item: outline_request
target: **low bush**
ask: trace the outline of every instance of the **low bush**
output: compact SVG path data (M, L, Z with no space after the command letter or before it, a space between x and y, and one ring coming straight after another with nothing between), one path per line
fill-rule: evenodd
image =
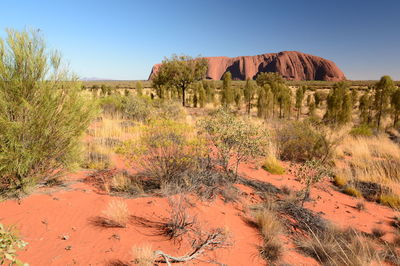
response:
M219 163L225 172L229 175L233 171L233 179L237 178L238 170L239 163L254 159L265 154L267 144L268 146L267 134L262 128L254 124L249 120L237 117L228 111L223 109L219 109L202 120L198 124L200 129L205 135L207 139L216 150L216 154Z
M27 244L27 243L20 239L17 234L13 227L7 229L4 225L0 224L0 265L26 265L17 259L16 250L24 248Z
M263 169L267 171L272 174L276 174L281 175L285 173L285 171L284 167L282 167L279 161L273 156L268 156L264 161L263 166L262 164Z
M302 206L308 198L309 200L311 189L315 184L319 182L325 177L329 177L331 174L330 169L325 166L321 161L312 159L314 160L307 161L299 167L294 169L294 174L300 181L304 186L304 188L300 192Z
M119 151L125 154L131 161L136 166L141 170L141 175L152 178L158 182L161 187L169 184L173 184L177 187L181 187L189 184L187 173L197 167L200 159L205 155L206 150L203 141L195 135L194 129L186 124L169 120L154 120L141 128L138 141L127 141Z
M330 150L328 142L324 134L317 130L307 121L295 121L293 122L289 122L276 130L276 137L281 159L302 162L309 160L316 159L323 160L330 155Z

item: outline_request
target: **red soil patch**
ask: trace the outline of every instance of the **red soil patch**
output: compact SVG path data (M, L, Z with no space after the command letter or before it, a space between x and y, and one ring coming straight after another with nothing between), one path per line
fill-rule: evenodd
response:
M184 242L180 245L162 236L154 235L154 230L131 223L125 228L104 228L95 225L92 221L101 214L111 199L116 198L102 193L98 193L98 189L87 182L81 182L90 172L82 171L68 176L69 188L52 188L40 189L34 194L19 201L8 200L0 203L0 222L6 225L16 225L23 239L29 243L25 249L19 252L19 258L33 266L38 265L111 265L116 262L130 263L134 257L131 252L133 246L140 246L147 243L155 250L159 249L167 253L180 256L186 254L191 248ZM232 245L224 249L219 249L206 253L188 264L207 265L206 260L213 260L229 265L264 265L265 261L260 258L257 247L263 242L257 230L249 226L244 220L246 205L257 203L260 199L251 188L243 185L235 185L241 192L240 201L235 203L226 203L221 199L203 202L193 196L187 197L191 203L189 211L192 216L196 215L203 230L219 227L226 228L232 235ZM358 200L339 192L327 180L311 190L312 201L304 206L318 213L323 217L344 228L350 226L368 233L377 226L387 232L385 239L392 239L394 229L388 224L396 212L390 209L374 203L365 202L366 210L360 212L354 208ZM125 199L131 215L157 220L168 216L170 209L167 198L151 197ZM278 187L286 186L293 190L299 190L303 186L291 175L272 175L262 169L256 169L251 165L241 165L240 173L250 178L271 183ZM318 265L313 259L305 257L297 252L291 240L285 236L281 236L285 250L283 261L293 265Z

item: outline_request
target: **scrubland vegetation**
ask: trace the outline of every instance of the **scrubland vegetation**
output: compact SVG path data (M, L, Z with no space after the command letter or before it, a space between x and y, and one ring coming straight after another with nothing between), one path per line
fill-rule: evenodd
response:
M374 238L357 228L349 229L338 228L307 208L307 202L320 200L313 196L313 188L320 183L332 184L331 188L355 197L359 211L365 210L360 199L385 205L397 211L400 207L399 87L387 75L364 90L357 90L345 81L328 85L329 91L315 89L313 82L288 83L276 73L262 73L255 79L240 83L231 80L231 75L227 71L222 82L205 80L206 66L203 61L187 57L174 57L165 60L150 86L137 82L130 88L113 88L106 84L82 85L62 64L58 54L49 52L40 36L35 32L9 32L8 40L0 42L0 194L4 199L23 196L40 187L63 183L63 174L72 169L85 168L89 173L85 181L94 185L101 193L122 197L110 202L93 222L95 226L127 228L134 225L150 228L173 243L185 241L192 249L182 256L171 255L147 245L132 247L132 262L141 265L181 263L196 259L211 250L234 245L229 231L224 228L207 228L189 212L190 207L182 201L170 204L169 217L137 217L130 213L124 198L150 197L195 197L201 201L210 201L220 198L227 202L242 203L238 184L252 188L259 202L250 206L245 218L247 224L259 231L261 242L258 248L260 257L272 264L281 262L287 249L282 245L282 237L295 243L295 250L313 258L323 265L364 265L386 262L397 264L399 260L398 242L383 240L384 233L376 229L371 233ZM278 188L267 181L244 176L240 168L245 165L260 166L272 175L291 175L299 182L301 189ZM15 247L23 248L26 244L1 225L0 230L0 262L15 260Z

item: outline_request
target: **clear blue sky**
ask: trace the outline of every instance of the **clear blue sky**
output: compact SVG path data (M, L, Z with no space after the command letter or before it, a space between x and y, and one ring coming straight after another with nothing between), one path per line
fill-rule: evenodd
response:
M70 64L71 68L82 77L97 77L115 79L147 79L152 66L173 53L195 56L228 56L251 55L288 50L295 50L320 56L335 61L349 79L376 79L385 74L391 75L395 80L400 80L400 1L394 0L390 1L292 0L271 1L201 0L185 0L179 1L169 0L133 1L111 0L107 1L43 0L30 1L14 0L1 0L0 5L0 36L4 37L4 28L22 29L29 27L41 29L50 47L59 49Z

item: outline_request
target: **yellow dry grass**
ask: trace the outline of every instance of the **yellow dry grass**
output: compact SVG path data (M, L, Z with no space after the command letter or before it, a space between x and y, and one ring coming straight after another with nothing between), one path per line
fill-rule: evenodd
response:
M135 264L141 266L152 266L154 265L155 257L154 252L151 245L147 244L145 244L141 246L133 246L132 249L132 256L134 259Z
M83 165L85 168L94 169L106 169L113 166L113 159L116 155L115 149L124 141L133 139L138 137L136 122L134 122L122 119L120 115L101 114L103 115L91 125L87 132L85 140L85 161Z
M119 199L115 199L110 201L108 205L106 210L103 211L103 216L104 214L105 221L109 226L122 227L126 227L128 223L130 215L129 214L128 206L127 205L123 200Z
M387 137L383 135L380 135L375 137L353 137L349 136L344 139L340 146L337 147L336 152L337 158L336 165L338 166L336 174L348 180L356 180L369 182L373 182L385 185L392 189L396 193L400 193L400 147L394 143Z

